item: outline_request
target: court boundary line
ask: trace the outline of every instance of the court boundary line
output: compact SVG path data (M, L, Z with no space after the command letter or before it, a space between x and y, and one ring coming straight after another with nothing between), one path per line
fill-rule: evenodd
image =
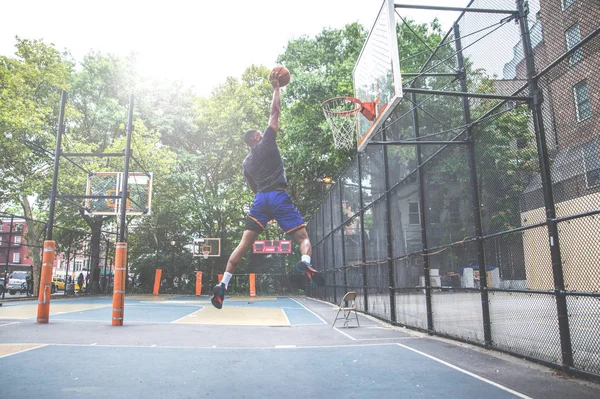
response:
M197 313L202 311L207 308L205 307L203 307L187 315L180 317L180 318L173 321L169 322L169 324L176 324L174 323L183 324L195 324L193 323L177 323L181 320L196 314Z
M12 325L19 324L22 322L18 321L20 322L11 322L4 324L0 324L0 328L1 327ZM4 319L7 320L11 320L9 319Z
M329 323L327 322L317 314L313 311L308 308L304 305L293 298L290 297L288 298L297 303L305 309L311 313L324 323L323 324L329 325Z
M29 348L15 352L3 355L0 356L0 359L30 351L36 349L44 347L51 345L52 344L35 344L15 343L10 343L6 344L6 343L2 345L37 345L30 348Z
M405 345L398 343L394 344L398 346L411 351L420 355L428 358L444 365L455 370L463 373L469 376L479 380L483 382L496 387L507 392L516 396L523 399L534 399L531 397L511 389L501 384L495 382L484 377L478 375L445 361L423 352Z
M148 345L131 345L109 344L100 344L96 342L94 343L79 344L59 343L49 343L45 344L35 343L18 343L6 344L9 345L38 345L37 347L55 346L68 347L88 347L113 348L137 348L148 349L152 348L159 349L183 349L187 350L191 349L208 350L220 349L231 350L251 350L262 351L268 349L278 350L285 349L313 349L336 348L372 347L387 346L394 346L398 344L394 343L385 343L338 345L327 345L317 346L313 345L305 346L285 347L270 346L252 347L220 347L215 345L199 347L193 346L174 346L170 345L166 346L160 346L156 344Z

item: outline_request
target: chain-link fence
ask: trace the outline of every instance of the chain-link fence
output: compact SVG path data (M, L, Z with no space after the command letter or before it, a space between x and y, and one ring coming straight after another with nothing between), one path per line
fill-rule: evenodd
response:
M542 0L526 3L520 0L474 0L418 70L408 70L410 54L400 54L402 72L412 72L403 78L403 100L368 146L329 190L323 202L308 224L315 265L325 273L326 287L310 289L310 296L337 303L346 291L357 291L360 310L390 322L481 345L583 373L600 374L600 241L598 237L600 201L600 4L593 0ZM397 23L405 23L400 5L396 5Z

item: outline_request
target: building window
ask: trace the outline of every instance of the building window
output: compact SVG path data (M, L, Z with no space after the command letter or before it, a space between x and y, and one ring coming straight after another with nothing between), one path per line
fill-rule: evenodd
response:
M14 243L17 244L21 244L21 241L22 237L20 236L15 236Z
M574 96L576 113L577 121L579 122L589 118L592 116L590 101L588 85L587 81L584 80L573 87Z
M570 6L575 3L576 0L562 0L562 9L565 10Z
M83 261L81 260L76 260L75 263L75 270L77 271L81 271L83 266Z
M581 40L580 29L577 23L569 28L566 32L566 39L567 51L568 51L577 45ZM583 48L578 48L569 59L571 66L577 63L583 59Z
M13 253L13 263L20 263L20 253L16 252L18 253Z
M597 136L595 139L587 143L583 147L583 153L585 172L587 187L590 188L600 186L600 140Z
M409 224L420 224L419 205L417 202L410 202L409 205Z

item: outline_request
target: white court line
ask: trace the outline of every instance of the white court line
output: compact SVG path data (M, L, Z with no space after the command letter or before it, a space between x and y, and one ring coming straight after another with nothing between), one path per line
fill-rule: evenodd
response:
M200 312L205 309L205 307L201 307L203 308L199 309L180 318L170 322L167 323L171 324L169 323L175 323L179 322L179 321L184 319L197 313Z
M324 323L322 324L328 324L328 322L327 322L323 319L317 314L299 302L292 298L288 298L297 303L305 309L314 315Z
M9 322L11 323L1 324L0 323L0 327L5 326L13 325L15 324L19 324L22 322Z
M337 331L343 335L351 339L352 340L356 341L357 339L344 332L340 331L339 329L334 327L333 329Z
M115 348L151 348L174 349L184 349L188 350L193 349L208 350L212 349L241 350L249 350L262 351L276 348L263 346L257 347L218 347L217 345L207 346L174 346L170 345L160 346L156 344L150 345L129 345L107 344L97 344L96 347ZM313 349L336 348L344 348L388 346L393 346L397 344L393 343L378 343L366 344L335 345L307 346L281 347L276 349ZM54 343L48 344L39 344L45 346L76 347L89 347L89 344L76 344Z
M47 346L49 345L47 344L39 344L39 345L40 346L35 346L31 348L30 348L15 352L0 356L0 359L3 358L14 355L23 353L29 351ZM27 345L29 344L24 344ZM38 345L38 344L34 344L37 345Z
M451 364L435 357L420 351L399 343L395 344L399 346L426 357L465 374L496 387L507 392L512 394L520 398L527 399L532 399L532 398L495 382L470 372L457 366Z
M414 339L418 339L421 337L412 336L400 337L378 338L355 338L339 329L335 326L333 329L354 341L369 341L390 340L401 340ZM358 327L361 328L363 327Z

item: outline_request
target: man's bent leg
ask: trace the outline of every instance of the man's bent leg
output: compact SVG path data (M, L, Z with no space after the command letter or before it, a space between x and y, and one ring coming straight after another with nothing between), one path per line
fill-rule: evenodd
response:
M307 255L310 257L312 254L312 248L308 234L305 228L301 228L293 232L292 235L294 240L300 247L300 253L303 255Z
M247 251L251 249L259 233L251 230L245 230L242 238L239 244L231 254L228 260L226 268L226 272L233 274L235 270L240 262L243 256Z
M302 255L302 259L297 263L296 268L299 271L307 275L308 278L317 285L321 286L326 283L322 274L312 267L311 260L312 248L308 234L305 228L301 228L291 233L295 241L300 247L300 251Z
M221 309L223 305L224 297L229 281L231 277L241 260L243 256L252 246L259 234L258 232L250 230L245 230L242 239L236 248L229 257L225 273L222 280L214 287L211 302L217 309Z

